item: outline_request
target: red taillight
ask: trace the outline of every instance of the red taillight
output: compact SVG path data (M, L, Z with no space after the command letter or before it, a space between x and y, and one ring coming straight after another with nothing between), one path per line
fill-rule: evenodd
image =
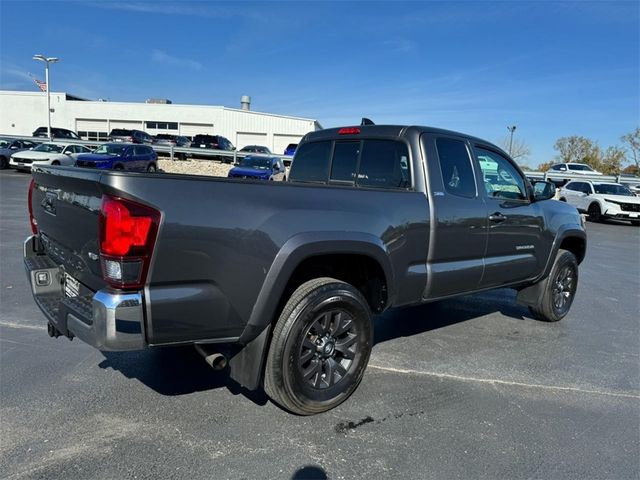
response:
M28 203L29 221L32 233L35 235L38 233L37 222L33 214L32 200L33 192L35 185L35 181L32 176L29 186L28 193Z
M343 135L360 134L360 129L356 127L343 127L345 128L341 128L338 132L339 135Z
M138 288L144 285L151 255L153 250L160 220L160 213L152 208L138 204L134 202L116 197L104 196L101 204L99 237L101 261L104 280L113 286L121 288Z

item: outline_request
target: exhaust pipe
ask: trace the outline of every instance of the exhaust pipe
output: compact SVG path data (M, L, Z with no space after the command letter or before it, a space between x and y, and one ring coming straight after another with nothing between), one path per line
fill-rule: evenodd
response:
M223 370L227 365L227 360L226 356L220 353L211 353L206 350L205 346L196 343L195 347L198 352L202 355L205 360L210 367L217 371Z

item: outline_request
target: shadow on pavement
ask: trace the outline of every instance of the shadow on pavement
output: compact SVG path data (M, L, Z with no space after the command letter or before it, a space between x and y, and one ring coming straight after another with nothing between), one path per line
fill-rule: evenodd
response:
M327 480L327 475L324 469L320 467L312 465L308 465L300 468L295 472L291 478L291 480Z
M385 342L397 338L420 334L497 312L509 317L521 320L531 320L528 309L516 303L516 291L509 289L499 289L452 299L439 301L422 305L394 309L374 319L374 344Z
M260 405L266 404L268 399L265 393L260 390L256 391L247 390L229 378L227 371L215 371L210 367L206 363L192 346L185 347L165 347L129 352L101 352L105 358L98 366L104 369L111 368L120 372L128 378L135 378L153 390L163 395L170 396L182 395L225 387L234 395L241 394Z

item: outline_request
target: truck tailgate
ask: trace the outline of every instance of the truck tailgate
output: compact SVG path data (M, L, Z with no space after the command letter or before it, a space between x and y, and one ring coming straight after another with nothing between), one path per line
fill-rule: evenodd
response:
M102 173L94 170L57 167L51 168L35 168L33 173L34 185L31 200L31 207L46 252L56 264L64 267L65 271L94 292L107 285L102 279L99 255L98 240L99 216L102 194L100 180Z

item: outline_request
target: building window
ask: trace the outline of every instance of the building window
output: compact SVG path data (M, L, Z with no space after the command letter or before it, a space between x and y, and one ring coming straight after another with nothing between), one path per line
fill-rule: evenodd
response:
M108 139L108 132L81 131L79 131L78 134L82 139L92 141L107 141Z
M151 121L147 121L146 123L145 121L146 127L147 129L170 130L178 130L178 123L176 122L165 122Z

